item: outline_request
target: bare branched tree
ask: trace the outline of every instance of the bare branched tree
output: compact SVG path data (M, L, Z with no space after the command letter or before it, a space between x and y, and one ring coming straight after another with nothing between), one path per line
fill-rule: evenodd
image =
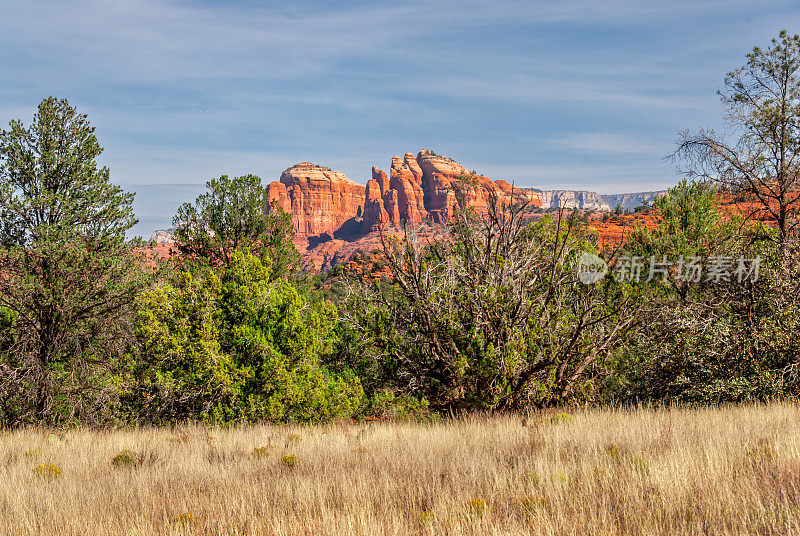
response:
M364 315L351 315L367 337L373 337L375 350L398 361L396 380L400 388L425 395L435 408L518 408L529 404L548 405L581 396L590 385L595 360L618 345L635 322L637 307L630 291L610 280L586 286L578 280L574 260L590 246L587 234L579 219L563 213L533 221L527 201L490 196L488 210L477 212L470 208L458 209L444 237L423 239L405 227L401 236L382 235L383 252L394 282L387 288L355 281L350 292L359 294L357 303L375 306L387 323L377 335Z
M725 108L725 118L732 130L733 142L727 141L727 137L708 129L697 133L681 132L678 148L671 157L683 160L687 165L683 171L690 177L713 180L725 187L756 202L757 207L751 215L764 214L774 219L778 227L778 238L783 251L797 231L800 194L800 40L798 35L790 36L784 29L765 51L757 47L747 56L747 64L725 76L724 89L718 92Z

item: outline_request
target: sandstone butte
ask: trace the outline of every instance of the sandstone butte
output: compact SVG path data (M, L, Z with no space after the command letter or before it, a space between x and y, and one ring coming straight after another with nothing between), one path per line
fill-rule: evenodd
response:
M456 190L465 197L466 202L478 210L485 209L492 194L502 197L512 196L526 199L536 206L541 206L541 199L537 192L515 188L505 180L495 180L470 172L467 168L451 159L423 149L416 156L410 153L392 158L388 174L376 167L372 167L372 176L365 186L351 180L340 172L307 162L296 164L283 172L279 180L269 184L267 188L270 201L274 201L292 216L295 232L295 244L304 256L313 261L317 269L325 268L349 258L355 250L377 249L379 230L399 227L403 220L415 226L427 221L437 224L447 222L452 214L456 199Z

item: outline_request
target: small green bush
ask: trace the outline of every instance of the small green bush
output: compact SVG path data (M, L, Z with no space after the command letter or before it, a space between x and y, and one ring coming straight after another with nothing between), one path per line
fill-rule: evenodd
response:
M574 417L567 413L558 413L551 416L549 420L552 424L570 423L574 421Z
M627 462L636 471L642 473L648 472L650 468L650 462L643 458L627 451L616 445L612 444L605 447L604 452L609 459L616 464L620 464L623 462Z
M746 455L749 460L756 465L761 464L767 464L773 462L776 457L776 452L768 440L764 439L760 439L755 446L746 451Z
M420 512L417 516L417 520L420 526L426 527L432 524L435 520L435 516L433 512Z
M42 464L32 469L33 473L42 478L53 480L59 478L62 473L61 469L57 465L51 464Z
M616 445L611 444L606 446L604 450L605 455L613 461L618 463L622 458L622 450Z
M384 390L375 394L369 404L369 411L371 416L380 420L387 420L405 422L434 422L439 420L438 416L430 411L427 400L407 395L399 395L389 390Z
M61 433L52 433L48 435L48 439L49 443L54 444L62 444L66 442L66 438L65 434Z
M270 453L269 448L265 446L263 447L257 447L253 449L252 455L253 457L258 459L267 457Z
M186 512L177 515L172 519L172 523L180 525L197 526L199 523L199 518L193 514Z
M525 496L517 498L517 502L522 508L525 512L532 513L537 511L546 506L549 502L546 497L538 496Z
M138 456L132 451L127 449L122 451L112 458L111 464L116 467L135 467L139 462Z
M34 448L33 448L26 450L23 454L25 458L34 458L42 455L42 448L38 447Z
M628 458L631 465L636 471L641 473L645 473L649 472L650 468L650 462L642 457L637 456L631 453Z

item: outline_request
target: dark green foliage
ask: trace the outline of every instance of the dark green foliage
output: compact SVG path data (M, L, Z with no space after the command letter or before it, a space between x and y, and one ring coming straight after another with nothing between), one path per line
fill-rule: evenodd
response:
M199 419L209 422L258 421L281 422L317 422L354 415L363 402L359 379L347 374L334 375L320 364L322 357L330 352L335 341L336 307L324 301L309 301L288 278L273 278L270 260L262 260L252 254L238 250L232 253L227 264L219 269L205 267L181 274L181 280L174 285L162 285L144 293L139 300L136 333L142 343L127 365L126 381L133 383L127 398L138 407L139 418L148 422L172 422Z
M300 256L290 240L294 233L290 216L274 203L270 205L267 200L267 193L259 177L252 175L230 178L224 175L207 182L206 187L208 191L197 198L194 203L184 203L179 209L173 220L176 230L175 234L180 251L191 258L205 261L213 265L229 262L234 251L245 247L260 257L268 254L272 260L272 278L278 278L294 272L299 266Z
M99 168L96 159L102 150L85 115L80 114L66 101L49 97L40 104L31 126L26 129L20 121L11 121L9 130L0 132L0 307L0 320L8 330L0 338L0 423L15 425L33 422L55 424L75 419L87 421L104 419L114 400L108 369L126 341L125 317L127 308L146 277L124 233L136 223L132 209L133 194L126 193L109 181L109 168Z
M798 167L800 148L800 37L782 31L767 49L754 48L743 66L727 74L720 96L736 139L731 141L713 131L683 132L674 156L683 159L687 176L713 181L740 200L751 201L756 208L745 215L756 218L771 217L777 229L740 218L721 215L717 192L706 183L683 183L655 203L664 221L654 230L638 229L631 237L630 248L635 254L674 258L692 256L761 257L759 280L711 282L654 284L649 293L649 317L643 325L635 344L622 349L611 361L606 393L611 400L718 402L800 395L800 344L796 335L800 329L800 266L797 248L797 212L800 190Z
M800 344L794 335L800 327L800 304L797 279L787 277L773 229L734 218L723 217L718 206L716 191L707 184L683 182L655 204L663 218L661 224L651 231L640 227L633 233L629 246L634 254L659 258L665 255L676 262L679 256L762 258L758 280L731 278L730 282L682 282L673 278L666 284L658 280L649 286L647 316L632 343L619 350L610 361L610 374L604 384L606 397L616 401L677 401L701 403L761 399L798 394L795 370Z

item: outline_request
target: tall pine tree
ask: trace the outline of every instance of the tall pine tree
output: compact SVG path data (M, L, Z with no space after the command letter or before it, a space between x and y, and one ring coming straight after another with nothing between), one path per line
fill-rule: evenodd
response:
M125 234L136 222L132 209L133 195L110 183L108 167L100 167L96 159L103 151L85 114L81 114L64 99L50 97L43 100L28 129L19 121L10 121L9 130L0 131L0 318L7 336L0 338L0 423L13 426L28 423L56 424L70 420L92 421L101 418L101 413L112 401L109 368L125 337L126 307L131 303L145 276Z

